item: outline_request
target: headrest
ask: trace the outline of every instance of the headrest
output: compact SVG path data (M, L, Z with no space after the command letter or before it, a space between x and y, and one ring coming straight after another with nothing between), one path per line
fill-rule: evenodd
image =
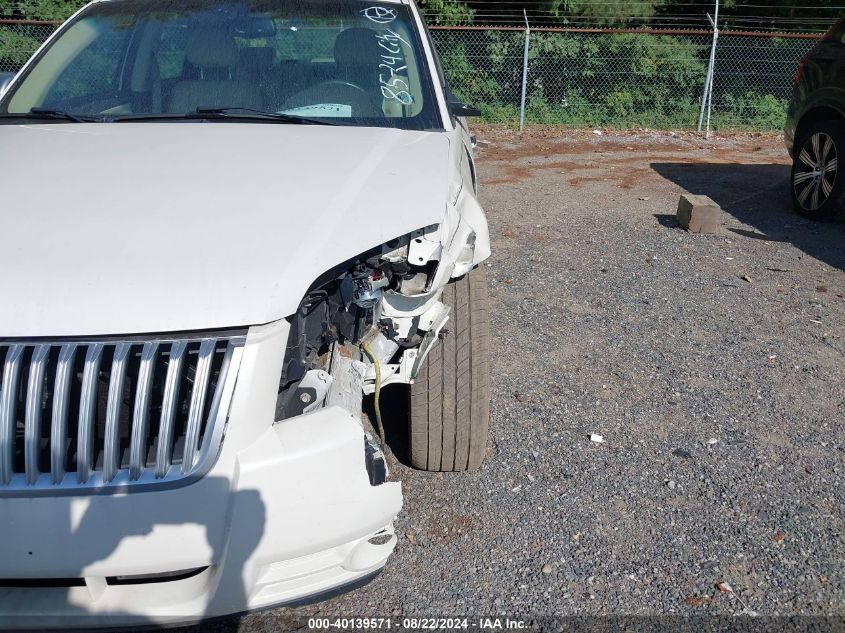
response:
M194 29L189 33L186 45L186 60L194 66L205 69L218 68L230 69L236 67L238 62L238 49L232 36L223 28L200 27Z
M240 55L243 65L247 70L266 69L273 65L275 58L275 50L271 47L247 47L240 49Z
M376 31L366 28L350 28L339 33L335 40L334 49L335 62L341 66L365 63L374 65L374 69L378 66L382 50L378 43Z

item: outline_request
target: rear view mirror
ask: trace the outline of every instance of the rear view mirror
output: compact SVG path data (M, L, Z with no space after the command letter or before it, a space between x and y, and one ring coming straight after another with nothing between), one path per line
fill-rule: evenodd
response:
M476 117L481 116L481 111L476 108L466 105L455 95L447 84L444 87L446 99L451 115L458 118L465 117Z
M452 114L456 117L477 117L482 115L482 112L478 109L474 107L466 105L460 102L450 102L449 106Z

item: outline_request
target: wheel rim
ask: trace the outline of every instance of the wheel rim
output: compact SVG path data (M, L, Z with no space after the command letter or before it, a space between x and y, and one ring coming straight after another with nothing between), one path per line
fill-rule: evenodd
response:
M837 149L832 137L823 132L816 132L804 144L797 159L793 177L793 187L796 199L802 208L809 211L817 210L828 200L835 184L838 167Z

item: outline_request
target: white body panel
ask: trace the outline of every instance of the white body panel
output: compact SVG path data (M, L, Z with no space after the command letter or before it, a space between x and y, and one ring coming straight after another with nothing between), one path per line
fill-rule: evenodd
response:
M273 321L293 313L309 285L327 269L398 236L442 220L447 206L449 141L444 133L418 133L385 129L260 124L145 123L141 124L3 126L0 130L0 189L4 192L0 238L0 296L11 299L0 306L1 335L14 337L144 333L241 326Z

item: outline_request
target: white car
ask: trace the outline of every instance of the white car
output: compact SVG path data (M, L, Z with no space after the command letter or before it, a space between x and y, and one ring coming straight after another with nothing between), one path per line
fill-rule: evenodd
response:
M86 627L177 623L310 600L363 583L383 568L397 541L391 524L402 506L400 483L388 480L383 432L407 433L411 464L434 472L478 468L488 443L491 338L483 262L491 253L486 219L477 201L471 142L463 117L475 112L451 97L420 15L412 2L199 0L103 0L88 4L61 27L16 75L0 100L0 576L0 628ZM407 391L408 411L379 407L382 389ZM362 404L373 401L373 416L362 415Z

